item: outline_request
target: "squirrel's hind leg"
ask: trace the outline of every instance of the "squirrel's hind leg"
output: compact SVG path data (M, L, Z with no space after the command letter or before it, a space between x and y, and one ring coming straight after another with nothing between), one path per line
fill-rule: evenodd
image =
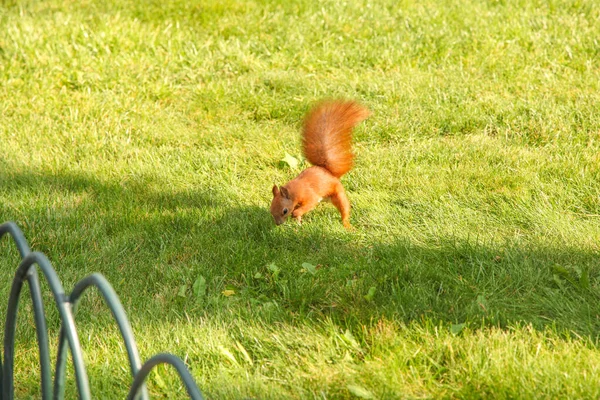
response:
M351 229L352 227L349 221L350 211L350 203L348 199L344 189L341 183L337 188L336 192L329 197L329 199L332 203L339 211L341 215L342 221L345 228Z

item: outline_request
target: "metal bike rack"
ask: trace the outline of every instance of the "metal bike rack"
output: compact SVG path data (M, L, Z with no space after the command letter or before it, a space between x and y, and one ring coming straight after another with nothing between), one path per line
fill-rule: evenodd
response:
M14 399L14 347L19 297L24 283L28 282L31 295L40 361L42 399L64 399L65 371L67 356L67 346L71 353L75 374L76 386L81 400L91 399L89 382L75 323L75 314L79 298L89 287L97 287L118 326L126 348L133 381L129 389L128 400L139 399L147 400L149 395L144 383L146 378L153 368L160 364L169 364L174 367L192 400L204 399L184 362L179 358L171 354L163 353L153 356L142 365L131 327L118 296L108 281L99 273L91 274L78 282L70 294L66 294L55 271L47 257L39 252L32 252L22 232L14 222L8 222L0 225L0 240L7 232L14 241L20 254L21 260L12 283L8 304L4 334L4 364L0 358L1 377L0 384L0 400ZM38 267L49 286L60 315L61 323L54 379L52 382L48 335L38 273Z

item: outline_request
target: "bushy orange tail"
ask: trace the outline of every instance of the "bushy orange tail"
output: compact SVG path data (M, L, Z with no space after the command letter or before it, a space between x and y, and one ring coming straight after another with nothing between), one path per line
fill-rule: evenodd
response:
M354 155L351 148L353 128L370 115L369 111L354 101L330 101L320 103L309 112L304 121L302 143L303 154L311 164L325 168L332 174L339 178L352 168Z

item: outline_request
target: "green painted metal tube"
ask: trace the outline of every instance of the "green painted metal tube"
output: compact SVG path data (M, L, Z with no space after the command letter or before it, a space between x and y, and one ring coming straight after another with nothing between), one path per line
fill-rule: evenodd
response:
M75 286L69 297L72 307L73 315L75 315L78 302L81 295L90 287L96 287L104 299L114 318L118 326L125 345L129 360L132 379L140 369L141 365L139 354L131 326L120 301L116 293L108 281L100 273L94 273L79 281ZM66 344L63 330L61 326L61 334L59 340L59 347L57 361L55 371L56 371L54 392L55 398L62 398L64 391L64 384L63 386L66 355ZM146 400L149 398L147 390L144 385L141 391L139 398Z
M148 375L154 367L160 364L171 364L177 371L182 380L191 399L196 400L202 400L203 397L194 380L184 363L181 359L171 354L160 353L147 360L136 375L126 400L133 400L143 384Z
M51 396L51 377L49 347L46 322L42 297L37 270L36 268L31 268L27 274L27 280L29 284L31 297L33 305L34 319L38 344L40 363L41 385L42 399L46 400L50 400ZM6 232L11 235L18 249L22 259L31 252L28 244L22 232L14 222L8 222L0 226L0 239ZM7 390L10 394L10 397L2 397L6 399L12 399L14 392L11 381ZM4 393L2 388L6 385L1 384L0 389L0 393ZM0 359L0 369L3 369ZM0 381L4 381L3 377Z
M30 248L22 232L14 222L9 221L0 225L0 238L7 233L11 235L16 245L22 259L31 252Z
M13 384L14 360L14 347L19 295L26 276L31 268L35 268L34 264L38 265L45 277L53 294L66 334L74 364L75 376L81 400L87 400L91 398L87 374L83 360L83 356L70 306L61 283L46 256L38 252L30 252L23 260L17 269L11 290L7 311L4 341L4 352L3 395L3 399L12 399L14 390Z

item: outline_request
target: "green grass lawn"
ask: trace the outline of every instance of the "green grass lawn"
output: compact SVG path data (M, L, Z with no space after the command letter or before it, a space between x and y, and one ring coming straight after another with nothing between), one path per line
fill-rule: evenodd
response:
M0 221L17 221L34 249L47 253L67 289L87 274L100 271L112 282L130 316L143 359L164 350L183 358L208 398L380 398L600 398L600 9L594 0L324 1L293 0L31 1L8 0L0 3ZM374 112L355 132L356 167L342 179L352 203L353 232L344 231L335 208L325 204L306 216L302 227L292 222L275 228L268 210L273 183L282 184L299 173L279 161L288 153L300 159L299 125L303 115L316 100L334 97L355 98ZM130 383L123 344L98 294L83 299L77 319L95 398L124 398ZM15 387L18 398L39 397L37 353L30 302L24 296L20 310ZM0 320L4 320L10 283L18 262L16 250L4 239L0 247ZM169 398L186 393L170 369L161 368L150 376L150 392ZM56 341L59 322L46 286L51 343ZM69 396L76 394L70 370Z

